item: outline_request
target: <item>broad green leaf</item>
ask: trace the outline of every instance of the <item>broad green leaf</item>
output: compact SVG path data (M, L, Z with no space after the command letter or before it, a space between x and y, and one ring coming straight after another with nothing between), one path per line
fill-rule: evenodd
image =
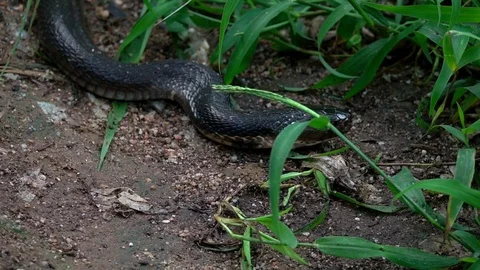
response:
M377 244L361 238L355 237L331 236L316 239L315 243L318 249L323 253L334 256L353 259L376 258L385 258L398 265L409 268L420 269L432 269L448 267L459 263L458 259L450 257L445 257L429 253L419 249Z
M270 156L269 167L269 176L268 178L270 182L269 193L270 205L273 219L271 231L280 238L278 239L282 242L289 239L283 239L279 237L280 232L279 209L279 198L281 177L285 161L296 140L308 125L308 122L303 122L299 123L295 123L288 126L278 135L274 142Z
M296 247L298 243L298 241L293 232L289 227L282 222L275 222L272 216L263 216L265 217L256 218L255 220L268 228L270 231L275 232L274 229L275 230L279 229L277 235L279 239L281 239L282 243L292 248Z
M314 118L309 122L309 126L316 129L321 131L325 131L328 130L329 118L325 116L322 116Z
M428 21L418 29L416 33L419 33L423 35L433 42L438 45L441 45L441 43L445 34L448 30L447 26L433 22L434 21Z
M422 192L419 190L411 190L409 187L418 182L413 176L409 170L404 167L399 173L391 178L391 182L387 181L387 185L392 192L396 195L403 194L403 198L400 200L406 205L413 211L421 215L429 221L433 225L438 228L444 229L445 219L444 217L433 210L426 202ZM461 229L465 229L461 226L455 223L454 228ZM407 190L409 191L404 194L401 192Z
M453 52L457 66L457 70L458 68L458 64L462 58L468 45L469 45L470 37L466 35L462 34L464 32L454 31L453 30L448 32L451 37ZM455 28L459 28L461 27L457 27Z
M459 149L457 156L455 175L455 180L469 188L472 182L475 170L475 149L469 148ZM445 231L447 233L449 232L459 213L463 205L463 202L461 198L450 197L447 209L447 221Z
M466 248L474 254L471 256L478 257L480 254L480 240L474 235L465 231L459 230L450 233L455 236L458 241L462 244L462 246Z

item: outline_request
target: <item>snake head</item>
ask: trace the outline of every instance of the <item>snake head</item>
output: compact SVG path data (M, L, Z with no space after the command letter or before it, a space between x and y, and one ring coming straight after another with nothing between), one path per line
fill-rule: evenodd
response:
M349 131L351 127L351 123L350 114L347 110L341 109L334 107L319 107L311 106L310 108L312 109L320 115L328 117L330 119L330 123L342 132L344 133ZM329 130L325 131L320 131L311 127L307 127L300 136L294 146L296 148L315 145L322 142L333 138L336 136L333 132ZM305 120L312 119L310 118Z

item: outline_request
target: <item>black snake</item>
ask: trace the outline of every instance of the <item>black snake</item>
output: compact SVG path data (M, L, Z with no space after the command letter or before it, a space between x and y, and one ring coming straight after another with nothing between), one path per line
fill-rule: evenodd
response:
M37 10L39 38L45 52L52 61L77 84L96 95L109 99L127 101L139 101L165 99L172 100L180 104L197 129L207 137L222 144L238 147L257 148L270 148L274 138L284 128L291 123L309 120L311 117L303 112L292 108L258 111L243 111L234 109L231 104L229 94L215 91L211 88L211 84L223 84L220 76L210 68L192 61L176 60L169 60L153 63L137 64L121 63L103 54L93 43L88 33L79 0L41 0ZM324 107L316 110L321 114L329 117L332 123L341 127L347 125L349 113L333 107ZM311 145L333 136L328 132L316 132L309 135L307 131L296 146Z

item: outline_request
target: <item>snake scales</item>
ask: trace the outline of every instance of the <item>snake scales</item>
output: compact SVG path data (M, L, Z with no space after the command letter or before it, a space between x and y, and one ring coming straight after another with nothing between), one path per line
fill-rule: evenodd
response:
M268 148L272 146L273 140L283 128L292 123L309 120L311 116L292 108L258 111L243 111L234 109L231 104L229 94L215 91L211 88L211 84L223 84L220 76L210 68L192 61L178 60L167 60L159 62L139 64L121 63L105 55L94 44L89 35L79 0L41 0L37 12L38 19L37 26L40 32L39 38L45 53L69 78L86 90L98 96L114 100L129 101L140 101L166 99L178 102L198 130L210 139L229 146L251 148ZM333 124L343 127L348 122L349 114L343 110L332 107L317 108L318 113L328 116ZM329 132L319 133L305 132L295 146L311 145L333 136Z

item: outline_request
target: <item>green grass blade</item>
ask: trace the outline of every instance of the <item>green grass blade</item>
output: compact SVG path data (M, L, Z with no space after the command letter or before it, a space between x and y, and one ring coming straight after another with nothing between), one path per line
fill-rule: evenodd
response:
M124 41L121 45L117 54L118 59L128 45L131 43L146 31L153 26L158 19L166 15L170 12L176 7L180 6L180 1L175 0L173 1L163 1L162 3L158 2L157 5L153 6L153 10L148 10L135 24L132 28L130 34L126 37Z
M346 93L344 98L348 99L359 93L361 91L372 81L376 74L378 69L383 61L387 55L393 48L397 43L405 38L412 33L421 26L422 22L416 22L406 28L401 32L397 35L391 37L385 45L375 54L373 58L364 71L350 90Z
M295 2L288 1L284 1L262 11L249 26L245 33L242 35L240 40L233 52L226 70L224 79L227 84L231 83L235 75L241 73L247 66L247 64L251 59L259 37L262 31L272 19L292 5Z
M113 101L112 104L112 108L107 119L107 124L105 133L104 140L100 154L100 159L98 164L97 169L100 170L103 164L103 162L108 151L110 145L118 128L119 124L126 112L127 107L128 103L124 102L117 102Z
M270 182L269 191L270 206L272 214L272 232L278 237L281 242L283 242L288 239L283 239L279 236L280 232L279 209L279 200L281 176L285 162L290 151L293 147L294 143L308 125L308 122L304 122L300 123L295 123L288 126L278 135L274 142L270 156L269 167L269 176L268 178Z
M249 241L244 240L243 242L242 249L242 254L241 269L244 270L249 270L253 269L251 251L251 242ZM251 238L252 236L252 228L251 226L247 226L243 234L244 238Z
M444 60L443 63L441 71L439 76L434 85L431 95L429 112L430 116L434 115L435 111L435 107L438 102L444 93L447 89L446 86L448 82L453 74L453 71L448 67L450 66Z
M334 27L339 21L353 9L352 5L345 4L343 5L339 5L325 20L322 24L317 35L317 40L318 48L320 51L321 44L324 38L330 29ZM340 72L331 67L324 59L320 54L319 59L327 70L332 74L339 78L350 79L357 77L355 76L348 75Z
M342 64L337 70L340 73L344 74L348 74L351 76L356 76L360 74L371 61L375 54L377 54L379 50L387 44L388 39L380 39L364 47ZM311 86L312 89L319 89L331 86L341 84L349 79L343 77L339 77L333 74L330 74L322 80L318 82Z
M370 27L374 26L374 23L368 14L367 14L358 1L354 0L347 0L354 8L362 17Z
M309 263L308 262L294 251L294 249L288 246L284 245L276 245L270 244L272 245L268 245L273 249L290 258L302 264L306 265ZM270 241L275 240L275 239L265 233L259 232L261 239L265 241Z
M379 212L386 213L394 213L402 209L402 207L398 207L391 205L392 206L374 205L368 204L360 202L351 197L339 192L335 191L334 190L331 194L336 197L343 200L356 205L372 210Z
M331 190L327 177L321 171L317 170L314 171L315 178L317 181L317 185L319 190L327 197L329 197Z
M462 246L466 248L473 253L471 256L476 257L480 256L480 240L474 235L465 231L459 230L450 233L455 236L456 236L456 240L460 242Z
M452 0L452 6L451 4L452 12L449 23L450 27L453 27L457 22L457 20L459 16L461 8L461 4L462 5L460 0Z
M316 247L323 253L339 257L354 259L375 258L384 257L394 263L408 268L421 269L434 269L452 266L458 263L458 259L450 257L445 257L433 254L417 249L377 244L361 238L355 237L331 236L316 239L315 243Z
M461 132L464 132L466 134L472 134L480 130L480 120L478 120L476 121L468 127Z
M445 34L448 30L447 26L440 24L440 25L436 23L431 21L428 21L417 30L417 33L419 33L423 35L433 42L438 45L441 45L442 40Z
M299 234L305 232L314 230L317 227L324 222L327 216L329 209L330 205L330 201L327 201L325 205L323 207L319 215L318 215L310 222L304 226L293 232L296 234Z
M471 265L468 269L469 270L476 270L480 269L480 259L477 259L477 261Z
M451 33L447 32L443 40L443 51L444 59L445 63L449 66L450 70L455 71L456 71L458 67L457 64L457 60L455 56L454 50L452 42L452 38Z
M170 6L164 4L159 1L153 1L154 6L149 6L154 10L145 13L133 27L130 33L121 45L117 55L119 60L123 62L127 62L138 63L143 53L150 35L152 26L158 18L157 15L162 15L162 12L166 12ZM112 110L109 114L107 120L107 125L103 143L97 168L100 170L109 148L120 123L126 112L127 104L126 102L112 102ZM143 13L147 10L144 6ZM174 4L175 0L169 3Z
M153 24L142 23L142 20L146 17L142 17L132 28L129 34L126 38L125 42L122 43L118 52L117 51L117 56L118 60L123 62L138 63L143 55L145 49L151 33ZM148 12L154 12L150 10L155 7L152 7L150 2L147 1L148 5L150 8ZM144 6L142 12L143 15L147 11L147 6ZM152 1L155 6L157 1ZM131 35L134 38L130 38ZM126 42L128 39L129 43Z
M431 191L443 193L447 195L451 196L455 198L462 199L466 203L480 209L480 191L475 189L469 188L457 181L445 179L429 179L431 180L426 180L416 183L397 195L395 195L395 199L397 199L405 193L415 189L426 189Z
M469 188L472 182L475 170L475 149L469 148L465 148L459 150L457 154L456 168L455 175L455 180ZM460 211L463 205L463 202L461 198L450 197L447 210L447 221L445 231L446 235L449 232L453 224L457 218Z
M217 46L210 57L210 62L216 62L221 56L223 54L228 50L235 46L240 40L249 27L251 23L255 21L255 19L262 10L260 9L253 9L244 14L242 17L231 26L224 36L221 49Z
M269 229L270 231L275 232L274 230L277 230L278 234L276 232L276 234L281 242L289 247L294 248L298 245L298 241L293 232L289 227L282 222L275 222L275 221L272 216L265 216L256 218L252 219L255 220L263 225Z
M466 126L465 119L464 111L462 109L461 105L457 103L456 102L457 106L457 111L459 118L462 128L462 132L463 132Z
M219 40L218 49L221 53L223 51L223 44L226 31L232 15L236 8L240 2L240 0L227 0L224 7L222 15L220 27L219 32ZM221 54L220 54L218 58L218 67L220 70L221 64Z
M466 145L468 144L468 139L466 135L461 131L451 126L447 125L438 125L443 128L448 132L458 139L460 141Z
M460 67L473 63L476 61L480 60L480 45L475 45L477 46L470 47L467 49L466 50L460 59L458 65Z
M364 4L378 10L390 12L401 15L408 16L420 19L425 19L436 22L450 23L452 16L453 11L452 7L446 6L442 6L438 7L434 5L422 5L400 6L384 5L373 3L366 3ZM457 23L480 23L480 8L461 7L459 11L456 20Z

